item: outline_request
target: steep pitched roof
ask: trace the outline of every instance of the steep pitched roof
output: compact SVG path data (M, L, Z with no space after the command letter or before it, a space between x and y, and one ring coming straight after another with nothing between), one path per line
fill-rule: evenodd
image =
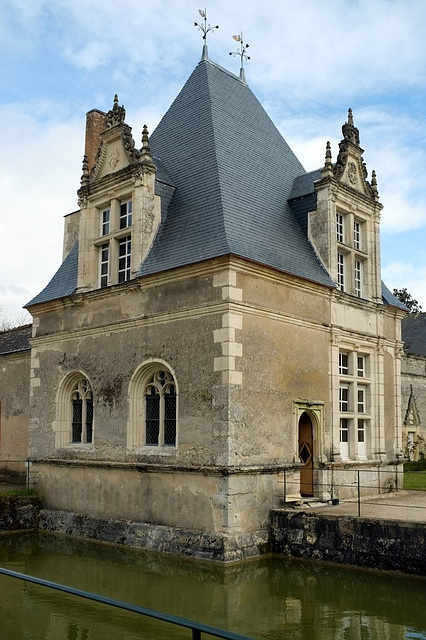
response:
M296 176L304 173L304 169L247 85L237 77L208 60L203 60L198 65L150 138L150 146L154 157L159 158L177 189L173 196L150 253L138 272L140 276L228 254L235 255L330 286L335 286L320 263L287 202Z
M24 307L29 307L33 305L71 295L75 292L77 286L78 266L78 241L74 246L56 273L46 287Z
M393 294L386 286L382 280L382 297L383 303L389 306L393 306L405 311L408 311L407 307L395 296Z
M402 319L402 338L404 342L404 348L407 353L418 355L426 355L426 313L410 313Z

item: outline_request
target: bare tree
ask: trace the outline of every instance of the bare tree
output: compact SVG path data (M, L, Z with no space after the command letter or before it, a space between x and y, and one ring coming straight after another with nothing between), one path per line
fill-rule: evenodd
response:
M18 314L13 318L5 314L2 307L0 307L0 331L7 331L13 328L25 325L30 323L31 319L25 311L18 315Z

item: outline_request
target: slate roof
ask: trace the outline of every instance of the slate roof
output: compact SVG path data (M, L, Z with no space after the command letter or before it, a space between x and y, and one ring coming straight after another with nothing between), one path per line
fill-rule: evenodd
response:
M405 311L408 311L407 307L395 296L393 294L386 286L383 282L381 282L382 288L382 299L384 304L391 306L393 306Z
M247 85L236 76L208 60L203 60L197 66L174 102L150 137L150 147L154 156L160 159L172 181L177 187L149 255L141 266L138 275L145 275L225 255L232 254L333 287L333 282L321 264L287 203L295 177L306 172Z
M179 94L150 137L151 152L158 169L156 191L162 198L162 221L152 247L137 275L142 276L226 255L235 255L331 287L336 286L321 263L307 237L307 209L312 210L311 200L316 198L314 183L321 175L320 169L307 173L248 86L238 77L208 60L202 60L196 67ZM77 286L78 248L76 244L48 285L28 303L25 307L74 294ZM406 309L383 284L382 291L384 304Z
M25 305L26 308L32 305L71 295L75 292L77 286L78 264L78 243L77 241L56 273L48 284L41 292Z
M14 353L27 351L31 349L29 340L30 340L32 333L32 325L28 324L5 331L0 332L0 355L6 355Z
M321 169L317 169L312 171L296 177L293 183L291 192L289 198L290 200L296 198L304 196L315 193L314 182L321 178Z
M426 313L410 313L402 319L402 338L404 342L404 348L407 353L415 355L422 355L426 356Z

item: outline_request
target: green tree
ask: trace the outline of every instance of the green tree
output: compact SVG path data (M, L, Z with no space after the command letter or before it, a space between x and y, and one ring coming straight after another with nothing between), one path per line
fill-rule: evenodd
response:
M418 301L413 298L406 288L397 289L393 288L393 294L408 308L410 313L419 313L422 309L421 305L419 305Z

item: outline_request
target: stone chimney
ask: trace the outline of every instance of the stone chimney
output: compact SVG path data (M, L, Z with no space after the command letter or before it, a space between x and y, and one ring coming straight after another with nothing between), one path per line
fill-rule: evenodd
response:
M96 155L101 142L101 135L107 127L107 114L97 109L93 109L86 114L86 124L85 147L85 154L87 157L89 174L95 164Z

